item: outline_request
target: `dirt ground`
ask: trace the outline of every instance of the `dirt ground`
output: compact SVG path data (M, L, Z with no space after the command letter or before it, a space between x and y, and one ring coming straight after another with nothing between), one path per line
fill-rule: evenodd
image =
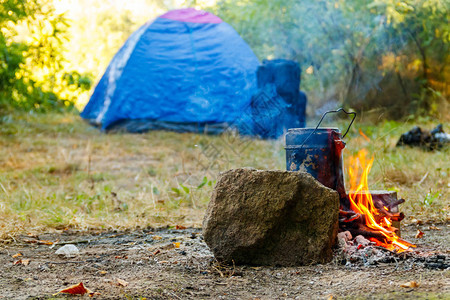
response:
M450 299L450 256L449 239L450 225L429 225L410 225L402 230L403 236L418 246L408 258L397 257L390 263L382 263L372 266L365 266L360 263L346 263L337 258L329 264L298 267L275 267L223 266L216 262L202 238L200 229L168 228L156 230L152 229L128 232L102 232L80 233L67 230L55 233L15 237L13 242L0 246L0 299L57 299L71 297L61 294L52 296L60 290L81 282L92 291L100 293L93 297L101 299L314 299ZM67 243L75 244L80 253L74 257L59 256L54 252ZM429 262L438 255L444 263L444 269L435 268ZM405 288L400 285L416 281L420 285L415 288ZM420 239L414 238L418 228L426 234Z

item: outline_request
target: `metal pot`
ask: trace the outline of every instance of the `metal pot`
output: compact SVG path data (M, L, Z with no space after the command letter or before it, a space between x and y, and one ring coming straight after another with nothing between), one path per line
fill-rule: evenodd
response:
M289 129L285 137L286 147L286 165L288 171L303 171L310 174L324 185L337 191L341 199L345 199L346 195L344 183L343 168L343 150L345 146L343 139L348 132L356 116L356 113L348 113L341 108L335 111L329 111L324 114L315 128L297 128ZM326 114L340 111L354 115L352 120L345 134L342 136L340 130L336 128L318 128Z

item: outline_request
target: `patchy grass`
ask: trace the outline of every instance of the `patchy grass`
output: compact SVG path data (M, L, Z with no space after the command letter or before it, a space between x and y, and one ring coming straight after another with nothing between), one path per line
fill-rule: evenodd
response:
M104 229L119 229L169 225L200 226L202 218L219 171L244 166L265 169L285 169L285 156L283 140L270 141L254 140L239 137L231 133L215 136L157 131L144 134L102 133L83 122L78 116L70 114L57 114L41 115L19 114L5 117L0 120L0 238L6 238L17 231L30 232L51 228L60 229L69 227L83 230L91 228ZM441 222L448 221L449 213L449 149L432 152L409 148L395 148L395 143L400 134L410 129L413 124L385 122L377 126L357 123L347 138L346 157L365 147L376 156L369 182L374 189L392 189L408 201L401 207L410 220ZM366 141L359 133L360 128L372 141ZM425 119L420 125L429 128L436 124L428 124Z
M431 129L437 125L436 120L432 123L422 121L422 123L407 123L385 122L377 126L365 125L355 126L360 129L372 140L366 141L355 129L351 134L347 147L346 156L353 155L361 148L367 148L375 158L368 184L375 189L383 189L397 191L399 197L407 200L400 208L407 216L407 220L402 222L435 222L440 223L449 221L450 213L449 205L450 177L450 163L449 159L450 147L439 151L426 151L420 148L402 147L394 147L401 134L411 129L415 124L427 129ZM449 125L444 123L444 127L449 131Z

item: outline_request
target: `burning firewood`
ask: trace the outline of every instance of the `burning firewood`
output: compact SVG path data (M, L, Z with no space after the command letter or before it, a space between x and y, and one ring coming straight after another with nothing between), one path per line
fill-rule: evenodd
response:
M368 238L379 246L382 246L390 250L396 250L400 252L407 250L414 245L401 239L398 235L400 229L393 226L394 222L400 222L404 217L403 213L398 212L398 204L403 203L404 199L396 200L396 193L384 191L374 191L370 192L367 179L373 162L373 158L369 160L366 157L367 151L363 149L358 153L357 157L351 158L351 165L349 169L351 192L347 194L347 199L341 202L341 207L339 215L339 226L341 231L349 231L354 236L360 235Z
M366 158L367 150L363 149L354 157L350 158L349 174L350 180L350 193L346 192L343 175L342 160L342 154L345 144L343 140L355 118L356 113L348 113L342 109L334 111L329 111L324 114L315 128L300 128L290 129L286 135L286 161L287 169L291 171L302 171L310 174L325 186L338 192L340 204L339 217L339 228L341 232L348 231L354 236L360 235L391 251L405 251L415 246L399 238L400 221L404 218L404 214L398 211L398 205L404 202L404 199L397 199L396 192L380 191L369 191L368 176L374 160ZM336 128L319 128L322 121L328 113L336 113L341 111L354 116L344 135ZM360 130L361 134L367 141L371 140Z

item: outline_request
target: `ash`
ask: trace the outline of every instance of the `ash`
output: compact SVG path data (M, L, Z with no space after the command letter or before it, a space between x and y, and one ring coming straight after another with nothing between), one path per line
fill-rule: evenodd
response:
M375 245L374 243L360 235L353 238L350 232L346 231L338 234L338 244L337 255L349 268L353 265L361 265L368 266L377 265L380 263L388 263L395 262L396 258L396 253Z
M380 265L378 264L395 263L398 267L399 262L403 262L405 268L412 268L413 266L417 266L426 268L443 270L450 269L450 258L446 255L420 251L415 249L408 251L398 253L376 245L374 243L360 235L353 238L350 232L346 231L338 234L338 245L335 253L338 260L348 268L357 268L361 266L369 267Z

